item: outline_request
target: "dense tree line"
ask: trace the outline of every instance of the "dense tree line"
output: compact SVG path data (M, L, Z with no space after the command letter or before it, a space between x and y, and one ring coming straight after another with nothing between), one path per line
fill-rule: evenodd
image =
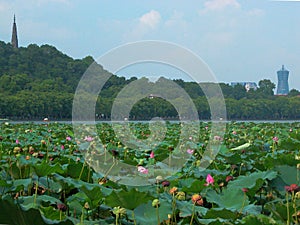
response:
M38 46L34 44L16 49L10 45L0 41L0 118L41 120L44 116L53 119L70 119L72 115L72 107L75 90L83 74L94 61L92 57L88 56L82 59L74 59L66 55L49 45ZM300 119L300 99L298 90L292 89L288 96L274 96L275 84L268 80L260 80L257 89L248 91L241 85L231 86L227 84L201 83L200 87L196 82L188 82L178 79L173 81L182 88L189 95L197 109L200 119L211 119L210 108L204 92L213 89L215 85L219 85L224 95L215 98L225 97L227 112L227 118L232 120L239 119L245 120L252 119L256 120L281 119ZM98 65L99 76L110 76L97 99L95 113L98 119L110 119L112 107L123 88L135 81L144 82L143 87L150 89L155 85L146 78L139 79L135 77L128 79L111 74ZM149 119L155 117L162 117L170 119L178 119L178 114L174 106L168 101L159 96L138 96L134 89L128 91L128 95L124 101L132 101L133 96L138 99L132 107L129 116L133 119ZM164 91L177 104L188 110L189 106L186 101L177 91L167 87ZM93 86L87 86L82 95L83 101L89 102L94 97L89 95L88 91ZM118 112L119 119L127 116ZM155 82L165 82L164 77Z

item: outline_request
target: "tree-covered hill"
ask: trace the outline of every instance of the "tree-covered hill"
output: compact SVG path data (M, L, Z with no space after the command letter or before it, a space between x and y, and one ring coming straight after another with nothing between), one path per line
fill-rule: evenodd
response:
M61 52L54 47L49 45L38 46L34 44L16 49L0 40L0 118L40 120L45 117L52 119L72 119L72 105L76 88L82 76L94 60L91 56L80 59L75 59ZM293 89L288 96L274 96L275 84L268 79L260 80L258 89L247 91L242 85L230 86L229 84L201 83L203 89L210 90L216 85L220 85L226 102L227 112L227 118L232 119L300 119L300 104L299 91ZM146 78L138 79L134 77L128 79L111 74L98 65L99 75L111 77L105 84L98 99L95 111L99 119L109 119L111 112L112 105L121 90L133 81L145 82L145 87L151 88L151 82ZM130 117L136 119L149 119L158 116L173 119L178 118L178 114L171 103L161 98L146 98L137 101L130 111ZM192 99L198 111L199 119L211 119L210 108L203 91L196 82L188 82L178 79L173 81L185 90ZM180 94L170 88L166 90L173 100L184 107L185 102ZM129 98L137 97L135 91L131 90ZM84 97L87 101L89 97L87 86L87 93ZM157 82L163 82L167 79L161 78ZM119 112L122 119L122 112Z
M44 117L49 117L57 119L67 118L71 118L71 113L73 96L80 79L89 66L95 61L90 55L82 59L74 59L61 52L54 47L49 45L45 45L39 46L35 44L31 44L27 47L21 47L17 49L13 48L11 44L0 41L0 96L1 100L0 105L0 118L25 119L40 119ZM112 90L121 89L117 86L125 85L128 81L123 77L112 76L105 86L103 96L111 97ZM105 74L109 73L99 65L101 73Z
M32 44L27 47L23 47L16 49L9 44L5 44L4 42L0 42L0 78L1 92L8 91L15 93L20 90L45 91L60 91L64 90L66 92L73 93L76 88L78 82L82 75L90 64L94 61L92 57L88 56L81 60L73 59L59 51L55 47L48 45L39 46ZM9 83L12 88L6 88Z

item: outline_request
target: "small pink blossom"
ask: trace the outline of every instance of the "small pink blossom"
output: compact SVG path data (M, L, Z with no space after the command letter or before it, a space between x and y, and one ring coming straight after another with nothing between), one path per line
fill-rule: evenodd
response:
M217 141L222 141L224 139L220 136L214 136L214 140Z
M212 186L214 183L214 179L209 173L206 178L206 184L203 185L208 186L211 184Z
M206 131L208 128L208 126L205 126Z
M245 194L246 193L250 190L247 188L242 188L242 190Z
M71 141L72 138L68 136L66 138L67 141Z
M291 127L289 131L292 132L293 130Z
M150 156L151 159L152 157L152 160L155 156L153 151L151 151Z
M85 136L84 140L90 142L94 140L94 138L90 136Z
M148 174L149 170L148 172L148 168L147 170L146 168L142 166L138 166L138 172L139 172L143 174Z
M232 131L232 134L235 135L238 133L236 131Z
M15 142L17 144L19 144L19 140L17 138Z
M190 136L189 139L190 140L194 139Z
M272 140L275 142L278 142L279 138L276 136L274 137L273 138Z
M61 149L64 150L65 149L64 145L61 145Z
M194 152L195 151L191 149L187 149L187 153L189 154L193 154Z

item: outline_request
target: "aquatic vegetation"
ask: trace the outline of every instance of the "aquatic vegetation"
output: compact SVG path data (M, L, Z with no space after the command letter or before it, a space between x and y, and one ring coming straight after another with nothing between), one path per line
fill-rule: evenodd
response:
M111 124L105 123L97 124L97 133L89 134L89 125L82 125L82 139L74 136L72 124L54 123L35 124L31 123L20 124L0 123L0 223L13 225L26 224L59 224L63 225L80 224L127 224L145 224L149 225L166 224L170 225L197 224L300 224L300 123L268 123L236 122L228 123L224 137L213 136L211 141L220 143L219 152L211 164L204 170L198 165L209 143L211 123L199 123L200 136L186 136L189 147L181 150L190 157L174 175L166 177L162 169L160 174L154 174L153 168L162 168L162 160L174 160L169 155L175 155L180 138L181 125L177 123L166 123L166 134L160 143L153 142L150 148L143 148L140 141L151 137L149 127L146 123L133 123L131 127L137 139L135 144L136 148L124 144L121 137L116 135ZM149 182L144 185L123 185L109 175L115 168L109 168L107 174L102 174L89 164L89 157L94 156L104 160L112 157L112 164L125 163L134 166L135 170L130 175L126 168L115 173L130 180L133 173ZM101 140L101 150L98 146L97 139Z

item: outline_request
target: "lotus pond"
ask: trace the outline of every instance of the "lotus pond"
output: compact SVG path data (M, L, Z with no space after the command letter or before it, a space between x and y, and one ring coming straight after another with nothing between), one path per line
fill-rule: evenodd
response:
M89 125L82 125L82 140L76 139L72 124L52 123L38 124L28 123L20 124L0 123L0 223L14 225L32 225L55 224L65 225L80 224L92 225L99 224L131 225L136 224L144 225L225 224L287 224L300 224L300 123L261 123L243 122L226 124L224 136L214 136L212 141L219 143L219 152L206 169L199 168L204 152L209 146L211 123L201 122L199 126L199 136L190 138L192 143L185 150L189 157L185 164L170 176L166 176L161 161L169 159L179 142L181 123L166 123L166 133L160 143L145 149L135 149L124 145L115 133L111 125L106 123L97 124L97 133L88 133ZM114 171L115 175L109 176L113 169L104 174L100 172L86 160L87 149L93 149L98 158L109 157L117 164L122 162L131 166L135 171L130 175L135 174L148 181L147 185L126 185L118 181L118 177L128 177L128 170ZM149 126L145 123L134 123L132 128L138 140L147 140L150 134ZM101 138L105 152L98 152L97 138ZM152 167L159 167L158 173L153 174Z

